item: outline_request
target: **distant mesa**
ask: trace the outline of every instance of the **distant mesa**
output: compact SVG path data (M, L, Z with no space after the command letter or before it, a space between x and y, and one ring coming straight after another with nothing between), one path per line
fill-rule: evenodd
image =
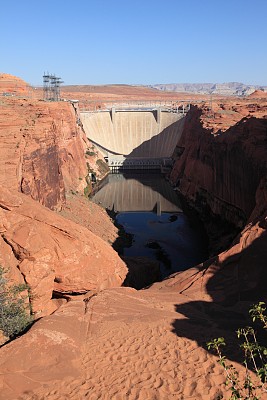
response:
M170 92L183 94L188 96L193 93L196 96L206 95L239 96L250 96L254 98L266 98L267 92L267 86L253 85L245 84L238 82L227 82L225 83L173 83L163 84L141 85L114 84L96 85L89 84L81 85L66 85L62 86L62 90L66 95L75 94L80 94L79 99L83 96L87 96L98 97L108 100L115 100L117 95L117 97L126 96L130 98L149 98L171 96ZM13 75L5 73L0 73L0 95L5 93L8 95L25 94L29 91L30 85L23 80Z
M224 95L239 96L247 96L256 91L262 91L263 93L267 92L267 86L251 85L247 85L242 83L236 82L229 82L227 83L184 83L162 84L150 85L149 87L163 91L185 92L189 93L208 94Z
M254 92L249 95L249 97L254 98L267 98L267 91L259 90L255 90Z

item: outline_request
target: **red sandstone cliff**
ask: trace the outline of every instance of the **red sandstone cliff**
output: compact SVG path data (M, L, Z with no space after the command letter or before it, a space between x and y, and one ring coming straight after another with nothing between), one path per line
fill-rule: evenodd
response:
M214 104L214 114L205 106L194 107L187 116L183 135L176 150L177 158L171 176L171 181L178 186L180 191L193 206L203 213L212 215L244 228L234 241L229 249L198 266L183 273L174 275L170 280L163 283L162 287L167 286L186 294L191 298L208 300L221 301L227 304L235 302L243 298L251 299L260 297L264 300L266 296L267 222L267 183L266 179L267 165L267 101L263 100L257 104L252 103L248 100L239 100L239 104L233 101L227 104Z
M177 185L182 194L191 201L203 212L204 208L216 215L220 215L224 219L241 227L248 219L255 206L255 195L261 179L267 172L267 144L266 140L267 118L267 100L258 106L247 101L240 100L241 104L214 104L212 115L206 106L198 107L193 107L187 116L183 134L176 150L177 158L170 177L172 183Z
M116 239L116 231L106 213L94 206L94 216L91 215L89 202L78 195L84 196L84 190L90 182L88 176L89 170L94 172L99 179L107 173L100 168L97 161L102 158L96 151L85 154L88 148L92 151L92 146L79 125L79 115L70 102L46 102L15 96L1 96L0 101L0 187L1 199L0 210L1 214L0 265L9 270L9 280L21 283L25 281L30 287L32 293L31 302L32 310L38 315L44 315L55 310L59 303L52 299L53 293L77 293L121 285L126 275L127 269L111 247L86 229L53 213L42 206L65 213L69 218L82 224L107 241ZM0 75L2 87L5 83L5 90L15 85L23 87L23 81L8 75ZM76 205L82 203L86 220L78 219ZM71 205L73 212L71 218L67 212ZM102 224L92 226L100 217ZM28 198L18 193L25 193ZM41 205L32 200L37 200Z
M86 150L92 146L79 124L79 115L70 102L48 102L26 98L1 96L0 135L0 185L23 192L47 207L51 209L61 209L66 197L66 193L71 190L82 194L88 183L88 168L93 169L98 178L102 178L107 171L101 171L96 162L98 159L102 160L102 156L95 150L94 155L86 156ZM5 89L12 88L12 82L16 85L18 80L22 87L24 82L13 76L13 82L10 75L2 74L0 77L1 83L5 85Z
M8 270L12 278L20 282L24 281L31 287L31 306L34 313L38 316L45 315L57 309L57 301L52 300L54 292L65 294L75 294L84 293L90 290L98 291L107 287L120 286L126 277L127 269L115 251L105 242L87 229L52 212L23 194L15 193L0 187L0 246L1 250L0 263Z
M249 301L251 303L258 300L267 301L267 295L266 291L267 283L266 265L267 255L267 179L263 178L257 191L256 198L256 205L252 215L245 227L235 239L228 249L216 256L195 267L180 273L174 274L164 281L153 285L154 290L170 290L186 295L190 301L212 301L226 305L232 305L237 303L241 300Z
M35 101L5 98L1 110L1 128L0 132L2 145L0 152L0 184L9 188L14 188L30 196L44 205L52 209L61 208L64 202L66 190L74 189L82 192L86 184L84 177L88 174L84 155L86 147L86 140L77 124L74 110L70 103L46 103L42 101Z
M6 96L10 96L14 95L19 96L28 96L32 94L32 90L30 86L23 80L19 78L9 74L4 73L0 73L0 94Z

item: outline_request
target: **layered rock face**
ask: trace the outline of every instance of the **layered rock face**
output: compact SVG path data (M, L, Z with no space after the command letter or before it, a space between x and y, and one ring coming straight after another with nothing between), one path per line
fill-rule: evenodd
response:
M92 148L92 144L87 139L79 123L80 119L77 107L68 102L46 102L35 98L27 91L29 87L23 80L7 74L0 74L0 89L6 90L0 99L1 111L0 140L1 144L0 153L0 185L23 192L47 207L51 209L60 210L65 202L66 194L70 190L82 194L88 183L88 172L93 171L99 180L107 173L107 169L103 169L104 164L103 157L95 150L89 152L90 156L86 155L87 150ZM14 88L19 88L24 97L13 91Z
M263 179L257 192L257 203L253 213L256 217L250 218L246 226L233 242L230 248L206 261L200 265L183 272L173 275L168 279L160 283L154 284L154 290L170 290L184 294L191 300L214 302L223 304L227 306L236 304L241 300L249 301L251 303L258 300L267 301L266 292L267 279L266 272L267 246L267 180Z
M241 299L266 298L266 292L267 222L267 184L266 180L267 164L267 107L266 100L262 100L259 104L254 104L248 99L238 103L214 104L214 114L206 107L193 108L187 117L184 133L176 150L177 158L171 176L172 182L178 185L181 192L200 212L216 216L239 227L244 227L229 249L195 268L174 276L169 281L162 284L162 288L166 286L185 293L192 298L217 301L232 304Z
M212 114L207 107L194 107L187 116L184 131L176 151L177 159L170 177L172 183L178 186L182 194L203 212L205 208L210 212L240 227L247 221L256 204L255 195L262 177L267 173L267 145L266 140L267 118L267 101L263 101L261 107L246 101L240 101L241 104L214 104Z
M32 94L32 90L30 86L26 82L19 78L9 74L4 73L0 73L0 93L4 96L23 96L27 95L28 96Z
M88 172L84 155L86 146L86 139L76 123L75 112L70 103L46 103L42 101L33 101L17 99L4 98L1 110L1 117L2 121L0 135L0 139L2 144L0 152L0 184L6 187L15 189L23 192L47 207L54 209L60 209L65 199L66 190L72 189L82 192L86 185L85 178Z

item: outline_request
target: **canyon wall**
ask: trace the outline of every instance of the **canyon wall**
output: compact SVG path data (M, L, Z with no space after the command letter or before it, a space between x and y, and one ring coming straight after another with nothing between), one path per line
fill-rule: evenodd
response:
M227 114L220 114L219 110L211 117L206 107L193 107L187 115L183 134L175 150L176 160L170 178L172 183L178 187L181 193L203 213L205 210L240 227L247 221L256 204L255 195L262 177L266 175L267 167L267 162L266 158L267 152L266 132L267 126L267 107L265 102L260 110L252 109L250 104L244 104L241 110Z
M66 191L71 189L82 192L86 184L85 178L88 173L84 154L87 146L86 139L76 121L75 111L70 103L49 103L41 101L33 101L21 99L5 98L1 102L1 117L2 121L0 135L2 145L0 152L0 184L8 188L17 190L30 196L47 207L53 209L60 209L64 203Z
M84 227L68 220L77 221L75 212L76 204L83 204L84 214L89 210L86 217L90 218L90 205L83 195L90 192L90 173L94 173L97 179L104 177L108 170L102 157L87 139L80 125L78 110L69 102L48 102L29 98L21 88L19 95L12 89L28 87L22 80L5 74L0 74L1 86L5 91L0 100L0 211L1 215L0 232L0 266L4 268L8 281L12 283L25 283L29 286L31 310L38 317L51 313L63 302L62 296L66 294L74 294L121 285L127 273L126 266L107 242L116 235L113 225L107 214L94 208L94 221L103 218L102 224L90 230L93 221L84 221ZM74 215L70 216L65 212L67 219L57 215L50 210L63 212L69 209L70 200ZM102 234L110 229L112 234ZM105 242L94 234L104 237Z
M265 99L259 104L251 103L250 98L239 102L235 101L225 104L214 104L214 114L211 114L210 109L205 105L193 108L187 116L183 134L175 152L176 160L170 178L182 194L200 213L204 219L216 218L243 229L237 236L227 250L216 255L199 266L176 276L162 284L189 296L194 299L211 300L231 304L241 299L265 299L267 282L266 271L267 245L267 104ZM223 241L223 237L217 235L217 242Z

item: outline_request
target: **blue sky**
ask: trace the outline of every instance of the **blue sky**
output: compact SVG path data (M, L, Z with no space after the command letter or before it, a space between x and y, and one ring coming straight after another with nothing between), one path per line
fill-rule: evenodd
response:
M140 84L187 82L191 83L236 81L250 84L267 85L267 0L123 0L0 0L0 72L6 72L20 77L32 84L42 84L42 77L44 70L62 77L66 84L96 84L117 83Z

